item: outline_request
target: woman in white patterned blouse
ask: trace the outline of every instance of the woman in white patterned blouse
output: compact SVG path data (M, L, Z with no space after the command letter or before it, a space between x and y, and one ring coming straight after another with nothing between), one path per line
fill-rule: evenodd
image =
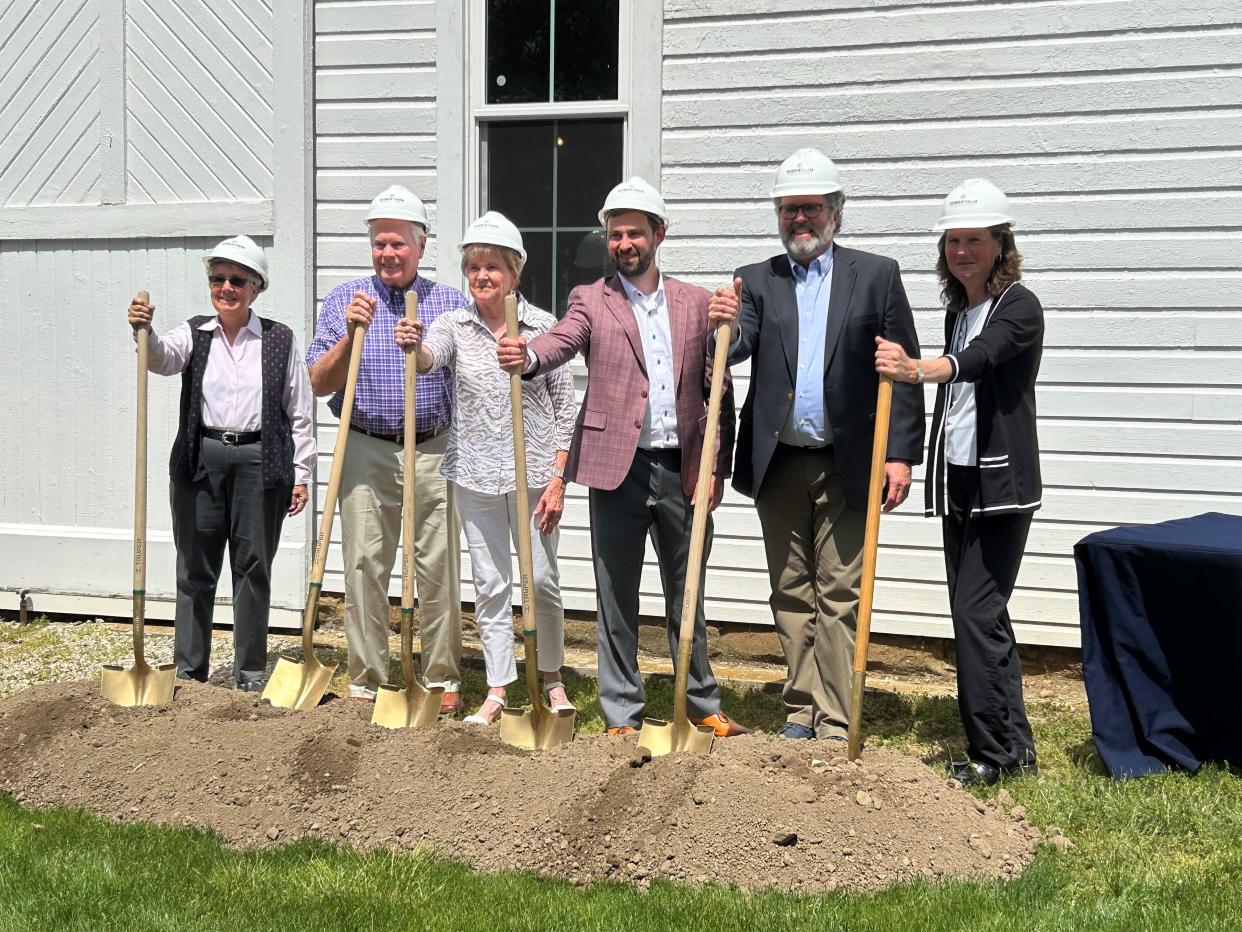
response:
M540 670L551 707L572 709L561 680L564 638L564 618L556 556L564 494L564 470L576 415L572 375L566 366L531 378L522 384L529 500L536 503L530 515L517 520L509 377L496 364L497 340L505 335L504 298L517 288L526 257L519 230L502 215L489 211L468 228L461 244L463 270L473 300L469 307L442 314L423 336L420 322L403 320L396 325L396 343L416 346L420 374L446 365L452 372L454 400L449 438L441 470L452 483L469 550L476 594L475 617L483 647L489 691L480 709L465 721L482 725L494 723L505 706L507 685L517 679L511 605L513 575L510 542L516 547L518 532L532 533L533 587L537 618ZM527 340L551 328L556 318L519 298L519 330Z

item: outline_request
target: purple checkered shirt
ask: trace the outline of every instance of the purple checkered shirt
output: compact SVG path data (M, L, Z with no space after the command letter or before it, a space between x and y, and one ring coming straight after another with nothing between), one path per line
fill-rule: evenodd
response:
M357 291L367 294L377 302L373 321L366 334L354 401L352 424L365 430L388 434L400 434L404 428L404 373L405 355L394 341L395 321L404 315L405 289L390 288L375 275L336 286L325 298L306 357L308 367L313 365L346 335L345 309ZM448 426L451 418L452 396L451 373L446 369L418 377L416 391L416 419L419 432ZM469 302L458 289L433 282L419 274L411 285L419 297L418 316L426 332L434 320L443 313L468 306ZM344 395L343 388L329 399L329 408L339 419Z

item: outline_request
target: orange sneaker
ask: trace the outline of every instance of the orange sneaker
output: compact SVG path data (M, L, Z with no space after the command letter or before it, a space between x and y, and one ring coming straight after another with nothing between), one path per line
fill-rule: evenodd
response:
M715 736L720 738L740 736L753 733L751 730L733 721L722 712L714 714L701 719L690 719L695 726L706 726L712 728Z

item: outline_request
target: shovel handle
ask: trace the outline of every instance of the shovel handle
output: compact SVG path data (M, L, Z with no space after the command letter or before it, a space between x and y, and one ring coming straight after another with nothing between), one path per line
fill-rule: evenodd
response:
M879 381L863 551L863 560L854 657L850 707L847 736L847 755L850 760L857 759L861 751L861 722L877 561L879 528L884 487L884 468L886 460L892 393L892 383L889 377L881 376Z
M526 679L534 715L541 719L544 709L539 688L537 662L538 658L536 612L531 584L533 561L524 433L524 418L522 396L522 378L520 373L510 373L510 394L514 451L514 463L518 556L523 616L523 634ZM515 340L519 339L517 295L511 293L505 299L506 337Z
M401 626L401 663L406 689L413 688L413 643L412 624L416 551L415 540L416 477L415 472L416 440L416 396L417 356L413 347L404 347L404 434L403 457ZM418 296L412 287L405 295L405 318L417 321Z
M136 391L134 519L133 584L132 598L133 612L132 633L136 667L145 666L144 645L145 611L147 495L147 419L149 342L150 327L146 324L138 329L136 344ZM150 303L149 292L142 290L137 293L138 300L146 305Z
M688 563L685 575L677 660L675 674L673 723L680 723L687 719L688 670L691 659L698 600L701 586L707 523L710 513L711 479L717 454L719 420L731 333L729 323L722 323L717 327L707 414L695 491Z
M304 660L309 664L313 659L313 630L326 564L327 554L344 464L357 380L367 329L364 325L351 323L348 330L351 347L336 444L334 448L329 480L309 583L303 622L302 636Z

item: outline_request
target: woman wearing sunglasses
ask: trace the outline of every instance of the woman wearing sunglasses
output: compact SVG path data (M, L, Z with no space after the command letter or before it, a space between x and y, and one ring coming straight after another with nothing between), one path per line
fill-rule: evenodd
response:
M223 240L204 259L214 315L195 316L159 337L151 326L155 305L133 298L126 315L136 337L146 327L151 371L161 375L182 374L180 422L170 461L172 526L177 558L177 589L174 650L178 678L207 681L214 600L226 542L229 548L233 590L234 679L241 690L260 692L265 684L271 569L285 516L299 514L307 504L309 483L316 456L313 428L313 397L296 338L287 326L254 314L250 305L269 284L266 258L261 248L245 235Z

